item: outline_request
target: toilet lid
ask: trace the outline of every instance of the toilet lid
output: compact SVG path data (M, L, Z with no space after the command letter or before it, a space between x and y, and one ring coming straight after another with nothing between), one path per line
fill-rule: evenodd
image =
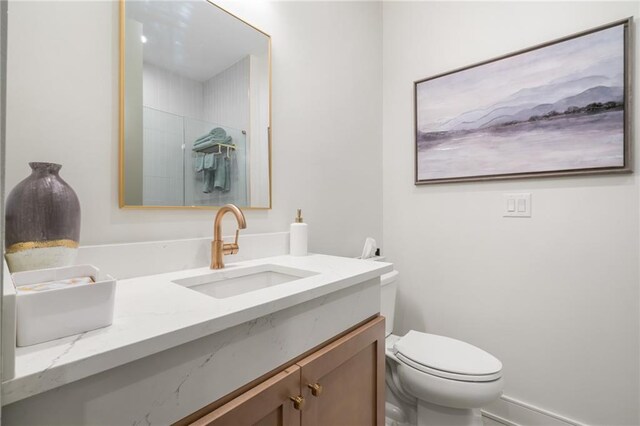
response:
M502 364L499 360L490 354L470 344L451 338L418 332L412 330L394 344L393 350L397 357L411 366L428 373L447 378L472 381L484 381L495 380L501 377Z

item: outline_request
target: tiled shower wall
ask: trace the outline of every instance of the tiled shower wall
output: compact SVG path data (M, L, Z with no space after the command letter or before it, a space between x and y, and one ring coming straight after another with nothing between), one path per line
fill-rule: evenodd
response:
M201 119L203 108L203 84L151 64L144 62L143 73L143 100L144 110L143 125L144 129L143 150L143 205L182 205L184 201L183 144L183 116Z
M227 126L242 130L249 131L249 80L250 60L248 56L203 83L204 94L203 99L204 113L202 118L207 121L217 123L221 123Z
M143 205L151 205L170 206L183 205L184 199L183 147L184 121L182 116L169 113L159 110L144 106L143 114Z
M187 78L175 73L145 62L143 69L143 105L149 107L177 115L199 119L203 119L203 106L204 102L203 91L203 83Z

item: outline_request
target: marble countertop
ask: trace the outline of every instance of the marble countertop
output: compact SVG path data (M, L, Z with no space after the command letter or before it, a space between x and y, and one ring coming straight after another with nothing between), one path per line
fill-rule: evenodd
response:
M212 273L208 267L141 277L119 281L116 288L114 323L108 327L36 345L16 349L16 374L14 378L2 383L2 404L6 405L20 400L93 375L278 311L328 294L377 277L392 270L393 264L314 254L303 257L280 256L227 264L222 274L260 265L274 265L316 272L312 276L224 299L212 298L171 281Z

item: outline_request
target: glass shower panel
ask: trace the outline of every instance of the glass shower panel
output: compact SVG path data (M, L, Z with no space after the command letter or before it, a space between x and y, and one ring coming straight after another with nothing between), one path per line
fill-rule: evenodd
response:
M242 207L248 206L248 177L246 131L205 121L184 117L184 139L185 143L184 156L184 186L185 206L203 206L220 205L232 203ZM236 150L230 149L228 164L230 181L228 185L228 190L216 187L212 188L206 184L207 173L220 173L222 169L218 168L214 171L200 170L196 165L196 159L200 154L193 151L193 144L200 137L207 134L216 127L223 128L231 139L229 143L235 145ZM217 155L216 161L228 161L223 158L227 156L227 148L221 147L222 153Z
M184 205L184 175L183 171L184 123L183 117L148 107L143 107L143 205L171 206Z

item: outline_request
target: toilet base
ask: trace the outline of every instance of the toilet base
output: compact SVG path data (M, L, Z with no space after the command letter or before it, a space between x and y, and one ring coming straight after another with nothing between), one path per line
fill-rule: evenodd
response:
M479 409L463 409L440 406L423 401L418 400L417 419L417 426L482 426L483 424L481 413Z

